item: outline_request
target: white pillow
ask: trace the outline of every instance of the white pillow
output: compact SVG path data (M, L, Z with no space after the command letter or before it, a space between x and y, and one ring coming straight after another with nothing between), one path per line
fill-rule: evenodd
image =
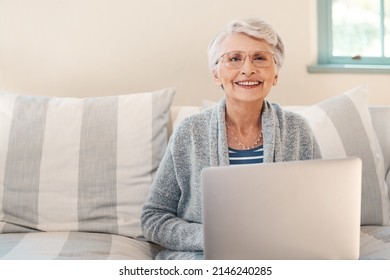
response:
M142 236L139 220L142 208L155 172L165 151L170 107L174 94L173 88L153 92L81 99L75 98L55 98L18 95L0 92L0 232L21 232L33 230L48 231L78 231L112 233L135 238Z
M362 202L361 225L386 225L389 221L389 210L388 189L385 181L384 158L376 134L372 125L370 113L368 107L368 91L366 86L359 86L343 94L326 100L302 110L296 111L307 119L312 129L319 144L323 158L356 157L361 158L363 163L362 186Z

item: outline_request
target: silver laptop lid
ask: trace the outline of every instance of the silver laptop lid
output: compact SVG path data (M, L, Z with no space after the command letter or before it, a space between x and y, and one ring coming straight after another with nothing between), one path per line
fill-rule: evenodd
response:
M357 259L359 255L362 162L357 158L302 161L206 168L202 172L204 251L206 259Z

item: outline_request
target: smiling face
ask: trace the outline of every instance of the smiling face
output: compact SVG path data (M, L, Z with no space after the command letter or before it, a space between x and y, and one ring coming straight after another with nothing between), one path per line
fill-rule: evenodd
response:
M251 54L260 51L265 51L272 52L272 48L266 43L264 41L255 39L241 33L232 33L225 38L221 45L221 54L237 51L242 52L246 54L246 58L242 66L235 68L228 67L225 62L228 58L226 54L221 58L217 68L213 73L216 84L223 87L227 100L230 101L262 102L269 92L272 86L276 84L278 78L276 65L275 65L274 61L265 67L256 66L252 61L254 59L258 59Z

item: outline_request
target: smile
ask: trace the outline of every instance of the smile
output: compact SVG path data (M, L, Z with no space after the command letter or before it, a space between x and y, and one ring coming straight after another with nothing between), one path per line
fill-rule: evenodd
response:
M253 86L258 85L262 82L256 81L240 81L235 83L238 85L245 86Z

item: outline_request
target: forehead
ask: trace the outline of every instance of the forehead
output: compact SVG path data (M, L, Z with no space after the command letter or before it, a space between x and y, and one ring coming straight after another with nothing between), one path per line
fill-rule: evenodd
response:
M265 42L265 41L260 39L256 39L242 33L231 33L222 41L220 49L221 53L229 52L235 50L243 51L247 52L251 51L262 50L272 51L272 47Z

